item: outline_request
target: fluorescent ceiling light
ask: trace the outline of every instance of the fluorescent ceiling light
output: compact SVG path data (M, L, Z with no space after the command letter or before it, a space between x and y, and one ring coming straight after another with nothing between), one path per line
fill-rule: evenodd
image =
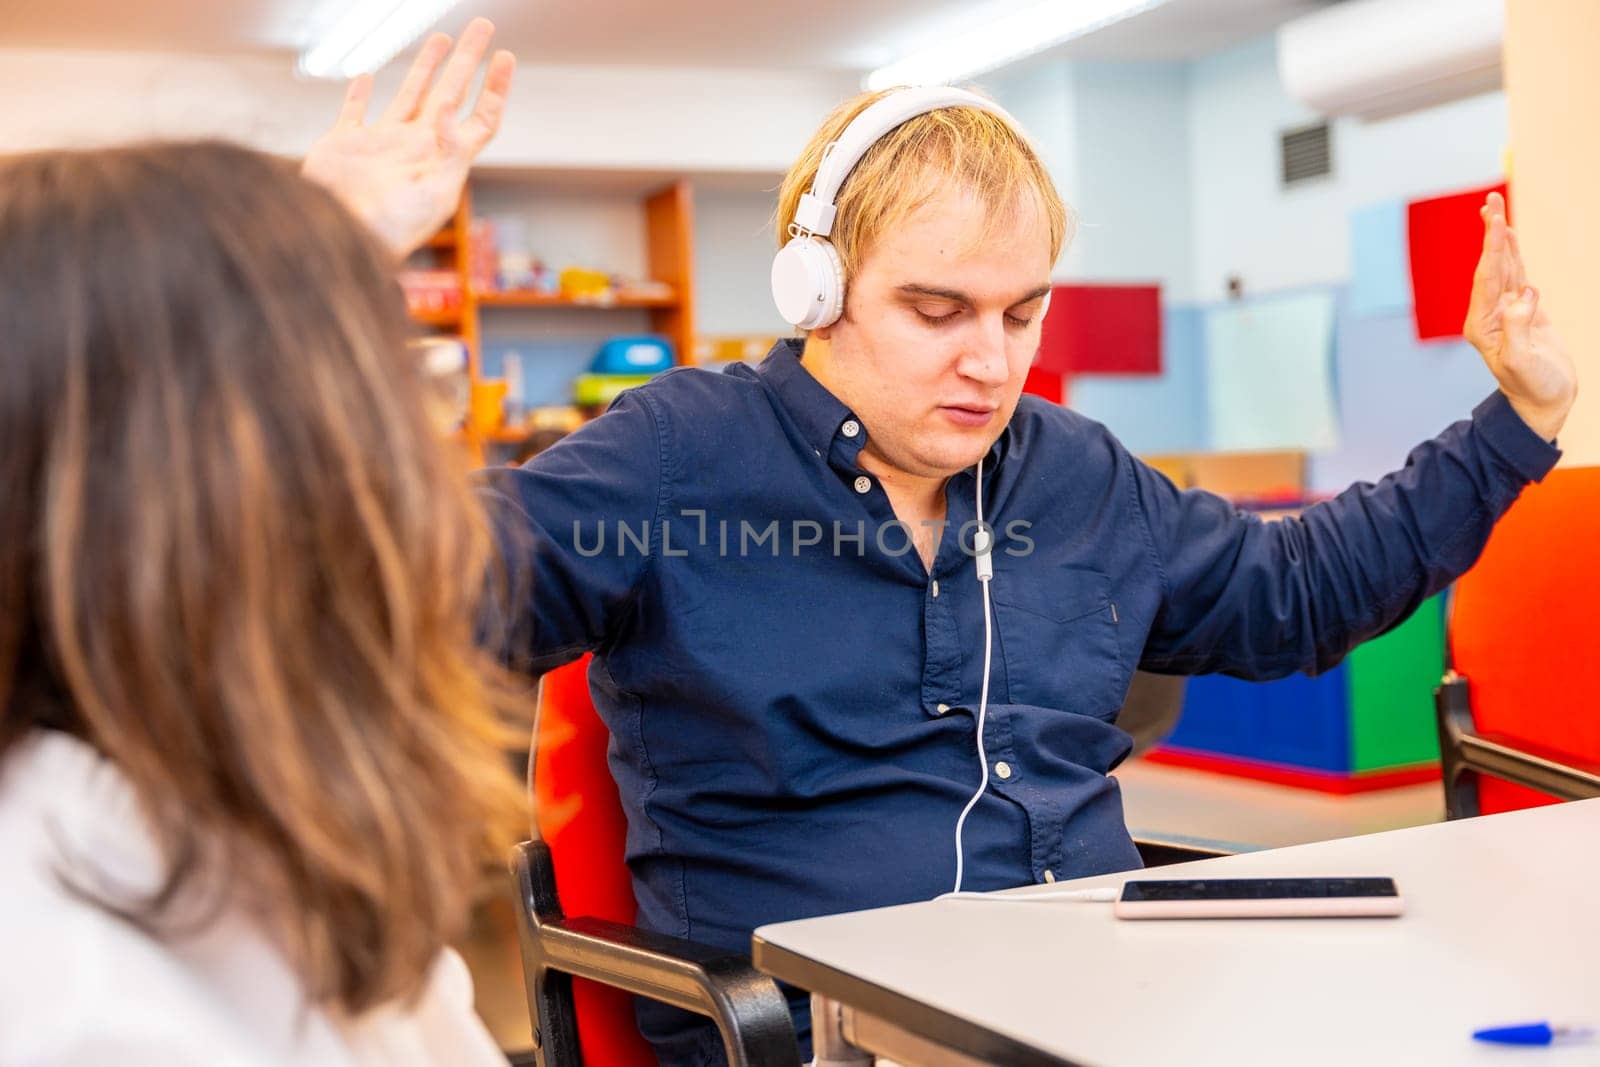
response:
M365 0L354 6L317 41L302 51L298 64L301 72L317 78L343 79L374 71L415 41L461 0Z
M931 85L952 83L1008 64L1164 4L1168 0L1046 0L959 35L945 43L912 54L871 72L866 79L866 88L875 90L902 85Z

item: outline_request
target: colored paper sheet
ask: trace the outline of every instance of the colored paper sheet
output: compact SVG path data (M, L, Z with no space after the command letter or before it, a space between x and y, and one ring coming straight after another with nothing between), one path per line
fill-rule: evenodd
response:
M1406 205L1399 201L1390 201L1363 208L1352 213L1350 228L1351 250L1351 273L1349 291L1350 313L1362 317L1410 309L1412 298L1407 249Z
M1262 683L1245 681L1221 675L1203 675L1190 679L1180 720L1164 744L1184 750L1328 772L1342 772L1350 770L1350 736L1347 707L1347 666L1341 665L1314 678L1299 674Z
M1208 421L1212 448L1223 451L1277 449L1325 450L1338 444L1331 369L1334 298L1332 292L1312 292L1209 308L1205 318Z
M1157 374L1161 369L1160 287L1156 286L1074 284L1054 286L1043 326L1037 366L1062 374L1100 373Z
M1352 771L1373 771L1439 759L1439 748L1433 693L1444 671L1444 614L1441 596L1426 600L1413 615L1395 629L1354 649L1348 658Z
M1030 368L1023 388L1024 392L1058 404L1064 401L1064 380L1062 375L1036 365Z
M1205 378L1204 322L1202 310L1194 307L1168 307L1163 314L1163 366L1159 375L1086 375L1072 380L1071 407L1107 426L1127 448L1139 454L1195 452L1208 448Z
M1338 447L1310 456L1308 478L1312 492L1335 493L1358 481L1375 482L1385 474L1401 468L1412 449L1458 420L1468 418L1474 406L1495 389L1495 382L1476 350L1465 341L1419 343L1409 309L1365 318L1356 317L1346 301L1341 301L1336 317L1334 367L1339 435Z
M1460 337L1469 303L1474 272L1483 245L1483 223L1478 213L1488 193L1495 190L1506 196L1507 186L1503 183L1462 193L1413 202L1407 206L1408 244L1417 336L1420 340Z

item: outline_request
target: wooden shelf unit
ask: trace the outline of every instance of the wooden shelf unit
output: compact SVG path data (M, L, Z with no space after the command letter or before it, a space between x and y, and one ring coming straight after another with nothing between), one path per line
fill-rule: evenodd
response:
M467 237L471 219L470 191L465 189L458 209L445 226L417 251L429 253L436 269L455 273L461 284L462 301L459 307L446 310L429 310L413 309L410 313L412 320L421 325L458 334L466 344L474 362L477 345L478 323L467 284Z
M462 321L462 313L458 310L439 311L421 310L413 309L410 313L412 319L420 324L439 327L459 327Z
M652 326L655 331L668 337L673 342L676 361L681 364L691 360L695 338L693 318L693 215L692 192L687 181L680 180L645 198L647 260L650 280L670 284L676 297L675 303L662 306L651 312Z
M671 341L678 364L691 361L694 341L693 304L693 199L690 184L680 178L642 197L643 235L649 280L671 285L671 296L621 296L609 301L567 298L540 292L476 291L470 281L472 207L470 184L452 221L424 246L434 254L439 269L456 271L461 281L462 305L459 313L415 313L415 321L432 326L459 326L459 333L468 346L470 372L474 383L479 378L481 315L505 308L530 309L576 309L598 313L613 310L647 310L651 329ZM538 180L529 178L529 197L537 197Z
M490 291L475 291L474 300L480 307L563 308L591 309L600 311L618 309L651 309L674 308L680 304L677 295L656 297L640 297L620 296L609 299L573 299L538 291Z

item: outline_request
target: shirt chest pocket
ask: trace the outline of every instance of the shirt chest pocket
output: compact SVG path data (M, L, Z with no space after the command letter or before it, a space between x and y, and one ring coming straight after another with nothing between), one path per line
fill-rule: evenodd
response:
M1096 570L1062 567L1042 575L996 575L990 587L1010 702L1061 709L1110 721L1117 715L1127 688L1131 666L1123 660L1118 639L1119 617L1112 597L1110 577Z

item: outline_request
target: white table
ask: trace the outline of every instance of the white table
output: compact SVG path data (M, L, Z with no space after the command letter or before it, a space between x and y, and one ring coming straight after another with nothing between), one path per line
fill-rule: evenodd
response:
M1198 1064L1307 1065L1600 1064L1600 1045L1527 1050L1483 1045L1469 1040L1474 1029L1537 1019L1600 1024L1600 799L1162 868L1060 883L1072 887L1115 886L1135 877L1393 876L1408 908L1399 919L1172 921L1117 921L1106 903L936 901L766 926L755 931L753 960L766 973L840 1002L873 1052L907 1055L907 1035L987 1062L1152 1067ZM1004 895L1027 895L1050 887L1027 887Z

